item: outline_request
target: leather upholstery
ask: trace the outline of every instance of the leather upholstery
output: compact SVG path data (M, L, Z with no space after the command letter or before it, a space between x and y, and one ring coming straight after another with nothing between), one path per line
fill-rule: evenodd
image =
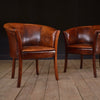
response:
M91 26L85 27L86 26L82 27L78 27L77 31L78 37L78 43L92 43L93 41L93 37L94 37L92 33L91 35L92 31L91 27L92 28Z
M4 25L4 29L5 28L8 35L9 43L10 52L10 56L14 58L17 57L18 57L18 45L16 37L16 34L14 33L19 32L21 36L22 44L23 48L25 46L42 46L46 47L45 46L50 48L54 48L52 50L56 51L55 50L55 39L57 31L57 30L48 26L34 24L30 24L16 23L8 23Z
M22 42L23 46L28 46L35 45L39 45L40 41L40 35L41 27L34 26L30 25L24 25L24 31L22 35Z
M66 47L67 50L68 48L67 52L71 53L82 54L92 54L93 52L93 44L95 39L96 33L95 35L95 30L100 30L100 25L94 25L92 26L84 26L76 27L69 29L65 31L64 30L64 34L67 46L66 44L67 49ZM97 39L96 46L96 52L97 54L100 53L100 34Z

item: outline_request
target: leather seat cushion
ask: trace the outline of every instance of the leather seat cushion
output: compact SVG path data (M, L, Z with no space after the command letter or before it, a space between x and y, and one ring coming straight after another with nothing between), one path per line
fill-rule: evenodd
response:
M85 54L83 55L87 54L85 55L91 55L93 52L93 48L91 44L72 44L74 45L69 45L67 49L68 49L68 52L74 54Z
M92 49L93 48L91 44L71 44L73 45L68 45L68 48L73 48L76 49L74 48L79 49Z
M40 46L24 46L22 50L22 52L33 52L46 51L54 51L55 49L50 47Z

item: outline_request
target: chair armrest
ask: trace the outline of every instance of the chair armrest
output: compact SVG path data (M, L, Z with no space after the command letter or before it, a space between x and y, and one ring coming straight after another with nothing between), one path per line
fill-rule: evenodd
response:
M100 30L96 30L95 33L93 44L93 53L97 52L96 51L96 47L98 35L100 34Z
M16 39L18 43L18 47L21 51L22 49L22 44L20 32L14 27L13 26L8 24L4 24L4 28L8 31L11 32L15 32ZM13 35L13 34L12 33L12 35Z
M95 33L96 34L98 35L100 32L100 30L96 30Z
M63 32L66 45L77 43L78 39L78 36L76 28L70 28L72 29L68 29L64 31Z
M55 51L57 52L58 41L60 33L60 30L57 30L56 33L55 39L55 43L54 48L55 46Z
M3 24L5 25L3 26L6 30L11 32L15 32L17 30L15 28L7 24Z
M68 44L69 40L68 42L69 33L65 31L63 31L63 33L65 41L66 47L69 43Z

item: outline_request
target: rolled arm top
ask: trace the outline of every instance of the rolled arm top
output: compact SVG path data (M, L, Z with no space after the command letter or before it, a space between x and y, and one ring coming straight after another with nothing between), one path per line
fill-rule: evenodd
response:
M76 28L72 28L70 29L69 29L63 32L65 39L66 43L68 44L72 44L77 43L78 39L77 31Z

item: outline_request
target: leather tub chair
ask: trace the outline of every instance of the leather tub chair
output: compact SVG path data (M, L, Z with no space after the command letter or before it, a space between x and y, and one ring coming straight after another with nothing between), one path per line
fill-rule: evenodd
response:
M41 58L47 58L54 57L54 64L55 74L56 80L58 80L58 76L57 63L57 48L58 40L60 32L60 31L48 26L33 24L16 23L7 23L3 25L5 26L4 27L6 31L8 36L10 52L10 56L13 58L12 71L12 78L14 78L15 72L15 62L17 57L19 61L18 82L17 85L17 87L20 87L21 83L22 75L22 60L25 59L36 59L36 71L37 75L39 74L38 63L38 59Z
M66 51L64 52L66 52L65 59L65 63L64 72L66 72L67 64L67 63L68 54L80 54L81 56L81 60L80 69L82 69L83 57L83 55L92 55L93 57L93 67L94 77L97 77L96 69L96 65L95 60L96 59L95 56L96 54L100 54L100 33L99 35L100 31L99 32L100 28L100 25L94 25L92 26L84 26L76 27L68 29L63 32L65 40ZM99 63L100 65L100 62Z

